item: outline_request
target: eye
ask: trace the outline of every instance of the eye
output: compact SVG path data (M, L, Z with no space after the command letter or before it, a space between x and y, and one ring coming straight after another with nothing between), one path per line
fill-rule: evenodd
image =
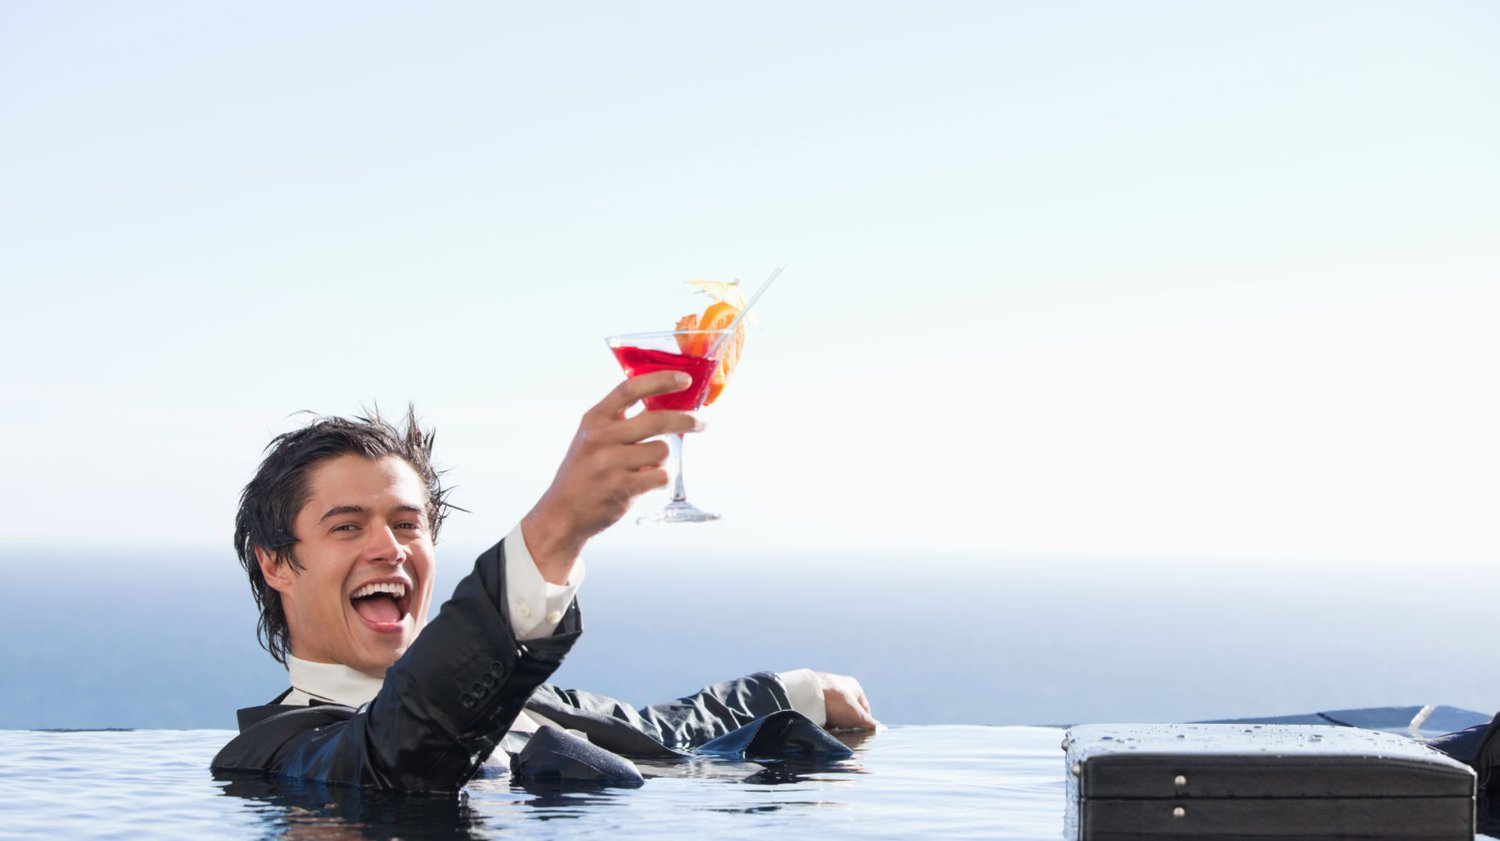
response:
M422 530L422 523L417 521L405 521L407 522L398 523L396 528L417 531Z
M358 525L353 523L344 523L336 526L331 530L334 532L352 532L358 530Z

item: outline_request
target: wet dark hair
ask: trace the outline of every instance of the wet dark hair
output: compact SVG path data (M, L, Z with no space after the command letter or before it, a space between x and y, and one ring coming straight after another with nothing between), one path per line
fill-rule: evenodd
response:
M441 472L430 462L434 433L420 428L409 404L402 430L381 417L378 407L354 418L318 417L304 427L275 437L267 447L265 458L241 494L233 541L239 560L248 575L252 593L261 612L256 631L262 646L283 666L289 653L290 633L279 593L268 585L255 554L258 548L267 552L279 563L288 563L295 571L303 568L295 556L296 537L291 526L309 498L309 476L320 463L351 453L373 461L393 455L402 458L423 482L427 498L426 511L430 535L435 543L441 524L452 506L446 499L449 490L440 485Z

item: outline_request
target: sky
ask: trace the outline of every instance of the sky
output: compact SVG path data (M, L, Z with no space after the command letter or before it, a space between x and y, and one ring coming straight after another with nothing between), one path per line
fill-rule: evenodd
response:
M664 328L708 303L685 280L738 278L752 288L782 261L788 268L759 305L736 377L685 450L689 497L725 518L710 526L617 526L595 540L597 551L723 554L822 552L854 565L859 554L1485 564L1500 556L1500 391L1494 386L1500 341L1500 9L1492 2L1330 2L1177 2L353 3L11 2L0 5L0 281L5 291L0 467L5 546L227 551L236 498L270 438L318 414L414 406L431 426L460 506L443 539L466 549L502 537L546 487L581 415L620 379L603 337Z

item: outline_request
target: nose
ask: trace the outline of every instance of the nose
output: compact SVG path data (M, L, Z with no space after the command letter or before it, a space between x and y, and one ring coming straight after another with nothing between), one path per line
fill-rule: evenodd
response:
M406 560L408 554L407 550L397 538L392 528L387 525L382 525L369 530L370 538L364 552L364 560L373 563L386 563L398 566Z

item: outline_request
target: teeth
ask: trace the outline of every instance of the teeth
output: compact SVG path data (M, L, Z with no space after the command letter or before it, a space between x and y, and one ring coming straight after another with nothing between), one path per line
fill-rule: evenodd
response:
M356 599L362 598L379 593L386 593L398 598L404 597L406 593L406 586L398 582L389 582L385 583L373 583L365 585L353 593L351 598Z

